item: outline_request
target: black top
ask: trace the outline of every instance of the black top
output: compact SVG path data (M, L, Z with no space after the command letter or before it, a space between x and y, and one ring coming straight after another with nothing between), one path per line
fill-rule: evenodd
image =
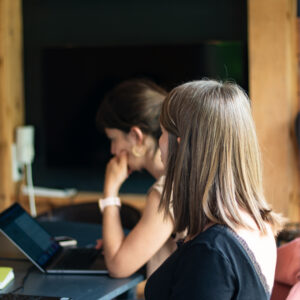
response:
M227 227L220 225L214 225L190 241L180 245L176 251L156 270L148 280L145 290L145 294L146 300L175 299L202 300L265 300L270 299L270 293L269 289L251 250L247 246L246 242Z

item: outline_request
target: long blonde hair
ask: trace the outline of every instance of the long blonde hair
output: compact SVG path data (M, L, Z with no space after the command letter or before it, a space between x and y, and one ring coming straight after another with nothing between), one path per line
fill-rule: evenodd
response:
M212 222L226 225L233 229L239 226L249 228L248 224L243 219L240 212L243 210L250 214L261 231L266 234L266 223L270 223L275 234L281 227L281 218L271 210L265 199L262 184L261 158L254 124L251 114L250 101L246 94L238 85L228 82L224 83L213 80L200 80L186 83L177 87L170 92L163 104L160 120L163 127L167 130L169 135L168 158L166 169L166 180L160 206L167 213L171 205L174 209L175 223L175 231L187 230L190 236L200 233L208 223ZM180 136L180 144L176 141Z

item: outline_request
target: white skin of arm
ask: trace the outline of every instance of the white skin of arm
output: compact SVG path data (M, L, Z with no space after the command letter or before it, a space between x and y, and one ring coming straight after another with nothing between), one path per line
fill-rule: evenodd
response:
M169 238L173 231L173 222L171 216L164 218L164 213L158 210L160 199L160 195L157 191L153 190L147 195L146 205L144 211L140 220L127 236L125 237L121 223L119 208L116 206L108 206L104 209L103 216L103 244L106 263L111 276L116 277L126 277L131 275L146 263L163 245ZM119 158L113 157L107 165L104 187L104 197L117 196L120 187L128 175L127 170L127 155L121 154Z

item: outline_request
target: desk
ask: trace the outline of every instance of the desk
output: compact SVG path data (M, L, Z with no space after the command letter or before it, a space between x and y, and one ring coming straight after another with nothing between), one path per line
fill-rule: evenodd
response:
M35 267L29 274L25 282L24 289L16 293L23 294L41 295L50 296L69 297L75 300L104 300L113 299L121 294L123 299L134 299L135 295L133 291L136 285L144 279L142 275L136 274L128 278L120 279L113 279L106 275L47 275L42 273ZM94 243L96 239L101 236L101 228L97 225L83 223L65 222L40 222L51 235L67 235L76 238L78 242L78 246L83 246ZM0 265L6 265L14 268L15 276L15 281L0 292L1 293L8 293L22 285L22 281L28 270L32 265L29 261L18 261L0 260Z

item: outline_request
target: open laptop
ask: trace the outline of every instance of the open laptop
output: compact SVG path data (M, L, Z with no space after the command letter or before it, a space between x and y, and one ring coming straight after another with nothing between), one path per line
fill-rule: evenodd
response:
M26 256L39 270L45 273L51 273L55 274L59 273L74 274L107 274L108 271L105 265L104 258L99 250L88 248L64 248L60 246L53 236L52 236L33 218L17 203L15 203L0 214L0 232ZM0 256L4 256L2 255L0 249Z

